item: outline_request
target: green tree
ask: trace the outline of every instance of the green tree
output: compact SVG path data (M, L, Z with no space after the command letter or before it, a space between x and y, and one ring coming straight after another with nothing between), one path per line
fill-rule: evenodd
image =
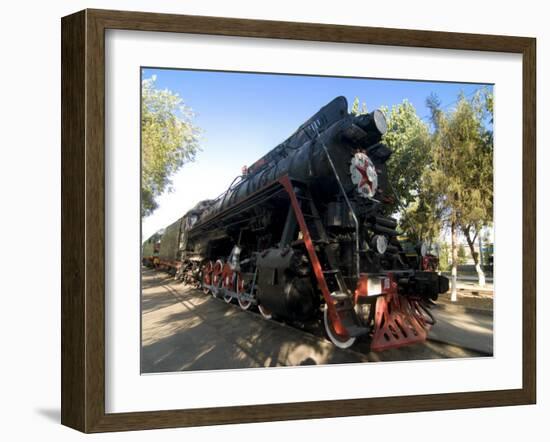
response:
M458 258L458 232L462 231L466 238L480 278L480 284L484 282L484 276L474 249L475 239L482 225L492 221L492 145L482 121L482 116L476 103L477 98L469 102L463 95L459 97L456 108L447 113L443 111L436 96L432 96L427 99L427 104L431 111L435 130L432 139L432 164L424 175L427 185L437 197L442 217L451 230L452 292L452 299L456 301L456 283Z
M466 252L465 248L463 244L460 244L458 248L457 254L458 258L458 265L462 265L466 263L467 259Z
M445 242L444 242L440 245L439 252L439 270L444 271L448 271L450 267L449 264L450 258L450 254L449 245Z
M359 115L368 113L368 110L365 102L362 103L361 108L360 106L360 102L358 97L357 96L354 100L353 105L352 103L351 113L355 115Z
M492 223L493 219L493 167L492 163L493 153L493 134L492 130L493 116L493 93L485 89L484 91L476 94L466 108L462 117L470 128L470 132L475 135L471 137L471 142L475 142L476 150L475 156L471 160L471 169L467 178L472 189L470 193L472 197L467 200L468 206L464 211L460 226L469 246L477 271L479 285L483 287L485 283L485 277L482 267L481 256L475 249L476 239L481 247L481 240L480 235L483 227ZM484 119L488 121L489 130L483 123Z
M141 181L141 216L145 217L151 214L159 206L156 200L164 191L172 191L172 184L171 177L186 163L194 160L196 154L200 149L198 140L200 130L192 123L193 115L191 109L184 104L182 98L177 94L167 89L161 90L155 86L156 76L142 80L141 123L142 174Z
M392 107L391 111L385 110L387 117L388 129L382 140L392 151L392 155L387 164L392 189L394 193L394 200L389 206L390 213L397 213L401 220L401 224L407 229L409 237L414 240L431 242L438 235L440 228L438 209L436 202L436 194L425 183L424 172L429 167L432 160L430 153L431 146L429 128L427 124L418 116L414 107L409 101L405 100L398 105Z

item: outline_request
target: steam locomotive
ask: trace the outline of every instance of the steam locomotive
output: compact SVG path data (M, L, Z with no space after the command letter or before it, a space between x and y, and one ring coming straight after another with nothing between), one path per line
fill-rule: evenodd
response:
M392 151L380 141L386 130L386 119L380 110L358 116L348 113L348 103L344 97L337 97L300 126L291 136L242 172L218 198L200 202L174 223L144 242L143 263L171 270L177 278L229 303L236 302L244 310L255 308L267 319L276 318L292 323L304 324L310 321L322 321L328 337L336 347L348 348L360 339L369 341L371 350L378 351L424 341L435 320L429 310L439 294L448 291L448 279L425 266L425 249L419 246L417 256L405 254L398 239L397 221L384 210L393 198L386 165Z

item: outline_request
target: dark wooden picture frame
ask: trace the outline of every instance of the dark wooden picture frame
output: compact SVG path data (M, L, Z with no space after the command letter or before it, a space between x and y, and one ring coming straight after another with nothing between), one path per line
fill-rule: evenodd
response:
M536 42L534 38L316 24L100 10L85 10L62 18L62 367L62 424L86 432L112 431L316 418L529 404L536 402L536 53ZM105 136L105 33L107 29L150 31L366 44L515 53L522 55L523 79L523 147L523 282L522 353L523 383L519 389L291 403L124 413L105 413L105 402Z

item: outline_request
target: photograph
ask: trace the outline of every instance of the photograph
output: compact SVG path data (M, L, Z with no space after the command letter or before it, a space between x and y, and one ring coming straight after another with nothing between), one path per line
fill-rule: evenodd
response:
M494 256L493 181L493 118L494 84L423 80L188 69L142 65L140 76L140 178L141 226L140 371L142 375L207 370L258 369L288 367L493 357Z

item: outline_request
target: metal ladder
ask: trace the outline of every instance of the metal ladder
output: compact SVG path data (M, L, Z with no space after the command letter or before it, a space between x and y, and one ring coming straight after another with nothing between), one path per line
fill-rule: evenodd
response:
M296 189L295 194L310 238L315 247L315 251L320 263L323 276L330 291L330 297L341 321L343 326L345 327L350 337L360 336L369 333L369 328L360 325L356 316L352 299L353 295L348 292L342 273L337 263L336 257L327 248L329 241L319 213L315 205L308 186L303 183L292 181Z

